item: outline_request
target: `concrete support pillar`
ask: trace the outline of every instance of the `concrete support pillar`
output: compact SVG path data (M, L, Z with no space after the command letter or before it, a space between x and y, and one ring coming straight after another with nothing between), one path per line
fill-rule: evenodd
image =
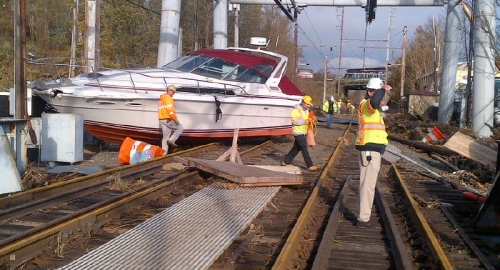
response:
M494 106L494 77L495 71L494 50L492 47L495 43L495 30L496 26L495 17L495 0L477 0L474 14L474 57L473 90L472 115L472 130L480 136L487 137L492 135L492 132L486 124L493 126Z
M452 117L454 105L454 100L457 68L461 42L461 22L463 21L464 15L463 8L460 0L449 0L447 8L447 17L445 31L445 35L443 57L443 64L441 78L440 98L438 120L439 123L449 123Z
M227 19L228 13L228 0L215 0L214 3L214 43L213 45L214 49L227 49L227 35L228 37L227 31L228 17Z
M180 23L181 0L162 0L161 24L160 29L160 40L158 52L158 56L157 67L161 67L170 62L178 58L179 35Z

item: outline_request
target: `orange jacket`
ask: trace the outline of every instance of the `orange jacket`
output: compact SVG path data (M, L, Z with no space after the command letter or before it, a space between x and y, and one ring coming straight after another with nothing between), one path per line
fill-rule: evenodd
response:
M159 103L158 116L159 120L168 119L177 120L177 118L175 110L175 104L173 98L168 94L162 94L160 97Z

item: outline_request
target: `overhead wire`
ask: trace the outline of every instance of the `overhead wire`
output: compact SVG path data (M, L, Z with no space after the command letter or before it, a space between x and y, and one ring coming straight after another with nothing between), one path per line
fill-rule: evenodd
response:
M302 26L298 25L299 30L304 36L313 46L316 50L322 57L324 59L326 56L319 50L318 46L316 46L315 42L312 41L306 33L301 27ZM328 63L328 66L333 69L335 68ZM316 31L315 32L316 34Z
M314 26L311 21L305 9L304 8L304 12L306 16L306 17L311 25L312 28L317 37L321 44L323 44L323 43L317 32L314 27Z

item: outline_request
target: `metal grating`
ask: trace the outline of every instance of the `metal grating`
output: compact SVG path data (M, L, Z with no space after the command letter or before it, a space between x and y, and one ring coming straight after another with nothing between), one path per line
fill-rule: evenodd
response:
M150 219L60 269L169 269L207 269L233 241L253 220L276 194L281 187L236 188L230 189L225 188L219 183L214 183L156 215Z

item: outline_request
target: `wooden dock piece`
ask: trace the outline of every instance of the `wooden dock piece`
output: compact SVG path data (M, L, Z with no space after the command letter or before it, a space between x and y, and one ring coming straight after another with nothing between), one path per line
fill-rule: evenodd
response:
M443 146L461 155L476 161L486 166L488 166L492 169L496 169L496 151L481 142L476 140L471 137L466 135L459 132L456 132Z
M284 172L279 172L251 166L247 166L242 164L231 162L211 160L207 160L187 157L179 158L174 160L184 163L184 165L196 167L201 170L240 184L243 186L259 186L282 185L298 185L303 184L303 177L299 174L292 174Z

